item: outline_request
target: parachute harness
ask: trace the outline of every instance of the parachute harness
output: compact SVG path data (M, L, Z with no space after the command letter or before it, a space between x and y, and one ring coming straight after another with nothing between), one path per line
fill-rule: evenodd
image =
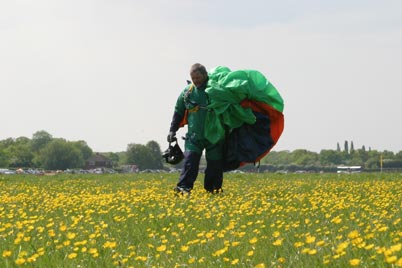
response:
M184 102L192 105L194 107L190 109L186 109L191 113L192 112L196 112L200 109L202 109L209 110L207 105L201 105L194 101L189 99L189 97L194 87L194 84L191 84L189 89L186 92L184 96ZM208 103L209 101L209 97L207 93Z

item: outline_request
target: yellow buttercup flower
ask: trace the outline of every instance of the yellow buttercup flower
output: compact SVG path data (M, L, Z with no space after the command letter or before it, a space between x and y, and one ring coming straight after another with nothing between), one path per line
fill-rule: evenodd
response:
M255 237L254 237L248 241L250 242L248 243L253 244L255 243L259 240Z
M294 245L296 248L300 247L304 245L304 242L295 242Z
M399 244L391 246L390 248L392 252L399 252L402 248L402 243L399 243Z
M323 240L321 240L317 242L316 245L320 247L324 245L325 245L325 241Z
M358 231L355 230L353 231L348 234L348 238L353 239L357 238L358 236L359 238L359 234Z
M235 259L233 260L232 260L231 264L234 265L238 263L239 261L239 259Z
M240 245L240 242L236 241L233 241L231 244L232 248L233 247Z
M138 260L143 261L145 262L147 259L147 257L145 256L138 256L134 258L136 259L134 260Z
M70 239L70 240L75 238L76 236L76 234L71 232L70 231L67 235L67 238Z
M219 250L215 251L215 253L213 253L213 256L217 256L218 257L225 253L228 249L228 247L225 247Z
M350 261L349 259L349 263L351 266L355 266L360 265L361 262L360 259L351 259Z
M23 258L19 258L15 260L15 262L17 265L21 265L25 263L27 261Z
M167 248L165 244L162 245L156 248L157 251L160 252L166 251L166 247Z
M115 248L117 244L116 242L112 241L113 242L108 241L104 243L103 246L105 248Z
M395 255L391 256L387 256L385 259L387 263L393 263L397 261L398 260L397 256L393 256Z
M316 239L316 237L312 236L307 236L306 239L306 243L309 244L314 243Z
M69 254L68 257L69 259L73 259L77 257L78 254L74 252L74 253Z
M4 258L8 257L12 255L12 251L6 250L4 250L2 254L2 255Z

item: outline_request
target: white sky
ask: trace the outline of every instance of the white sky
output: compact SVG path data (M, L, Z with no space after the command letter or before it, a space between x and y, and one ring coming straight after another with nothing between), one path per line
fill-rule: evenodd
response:
M335 149L338 141L342 147L345 140L353 141L356 149L361 147L398 152L402 147L402 1L341 0L337 1L201 0L15 0L0 2L0 139L23 136L30 137L38 130L45 130L54 136L72 140L85 140L94 151L124 151L129 143L145 143L151 140L157 141L163 150L167 146L166 139L176 98L185 85L190 65L198 61L210 69L222 64L232 69L256 69L262 72L278 89L285 101L285 130L274 150L306 149L317 152L321 149ZM177 134L184 136L185 128Z

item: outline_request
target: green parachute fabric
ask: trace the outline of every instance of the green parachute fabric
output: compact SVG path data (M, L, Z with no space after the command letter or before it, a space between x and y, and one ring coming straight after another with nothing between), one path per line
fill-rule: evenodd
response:
M226 138L227 149L225 157L225 161L230 161L225 166L226 171L238 168L246 163L253 163L257 162L268 153L278 140L284 128L284 118L283 114L284 104L283 100L276 88L259 71L253 70L243 70L231 71L228 67L219 66L209 71L209 80L206 90L210 99L210 105L207 106L211 112L207 113L204 132L205 136L212 144Z

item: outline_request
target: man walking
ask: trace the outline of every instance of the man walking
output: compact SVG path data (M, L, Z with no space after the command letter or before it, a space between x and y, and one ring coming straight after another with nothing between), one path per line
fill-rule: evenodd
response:
M175 110L167 139L169 143L176 140L176 132L186 121L188 125L188 131L185 139L184 166L180 176L179 181L174 189L176 193L189 194L193 187L198 174L200 160L203 150L205 149L207 165L205 170L204 189L211 193L222 192L223 174L222 156L223 152L223 140L213 144L207 140L204 134L205 120L208 113L213 111L208 110L209 98L206 89L208 85L208 73L203 65L197 63L191 66L190 75L192 83L185 88L178 98L175 106Z

